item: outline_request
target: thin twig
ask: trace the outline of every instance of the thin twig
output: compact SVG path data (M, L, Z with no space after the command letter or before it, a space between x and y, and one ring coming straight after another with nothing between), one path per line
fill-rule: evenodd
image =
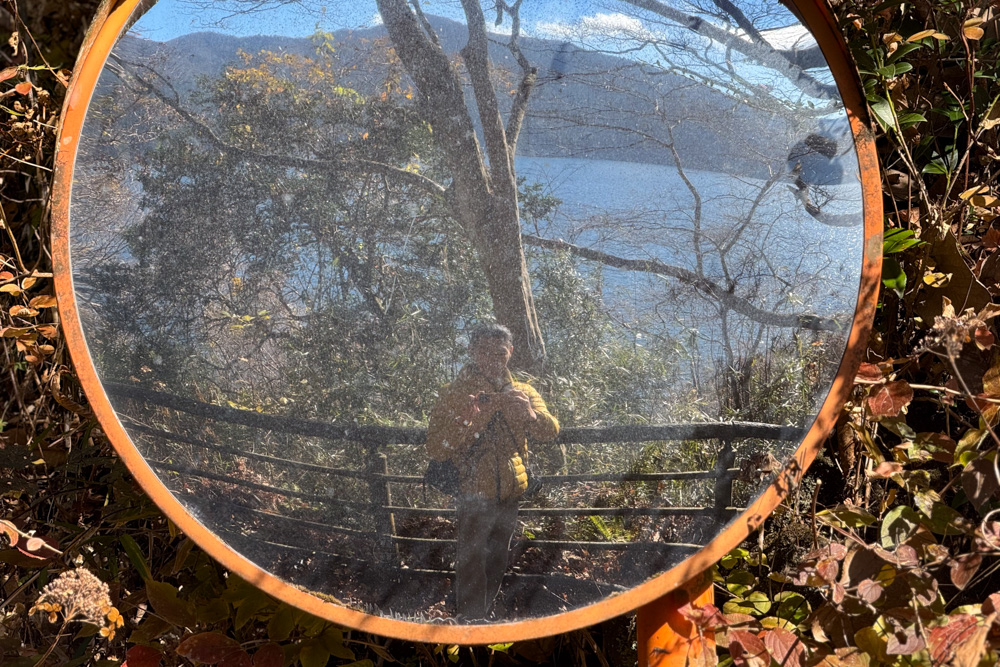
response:
M818 530L816 517L817 513L817 504L819 491L823 481L817 478L811 505L811 524L813 543L814 549L818 549Z

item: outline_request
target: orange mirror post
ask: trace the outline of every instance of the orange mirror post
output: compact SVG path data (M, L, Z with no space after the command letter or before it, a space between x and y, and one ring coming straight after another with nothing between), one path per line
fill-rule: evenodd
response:
M712 575L709 569L674 591L638 609L637 614L637 642L639 667L705 667L717 665L714 631L701 631L683 612L682 608L688 605L690 609L697 610L714 603Z

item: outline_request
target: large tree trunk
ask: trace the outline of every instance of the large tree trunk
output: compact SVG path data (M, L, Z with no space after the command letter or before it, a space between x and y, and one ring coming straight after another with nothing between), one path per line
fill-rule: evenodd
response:
M544 362L544 344L538 324L522 245L513 157L517 129L508 138L498 107L495 93L489 79L488 43L483 16L477 0L462 0L469 22L469 41L462 52L473 86L490 161L488 169L463 92L459 75L438 43L429 25L403 0L376 0L386 29L400 59L417 86L422 114L430 124L436 141L444 153L453 178L446 197L451 209L472 240L487 280L497 320L512 330L515 350L510 365L518 370L538 370Z

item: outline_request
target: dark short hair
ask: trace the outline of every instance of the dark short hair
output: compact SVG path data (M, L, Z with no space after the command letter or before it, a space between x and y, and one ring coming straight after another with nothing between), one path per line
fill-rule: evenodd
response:
M511 331L506 327L497 323L482 323L475 326L469 333L469 348L475 346L478 342L489 339L502 339L505 345L511 345L513 340Z

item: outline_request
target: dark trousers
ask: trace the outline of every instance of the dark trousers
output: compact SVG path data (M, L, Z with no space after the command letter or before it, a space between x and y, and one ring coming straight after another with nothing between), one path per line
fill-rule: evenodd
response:
M457 506L457 541L455 589L458 615L468 620L485 620L501 587L503 577L507 567L510 542L517 525L518 499L501 502L476 496L459 496Z

